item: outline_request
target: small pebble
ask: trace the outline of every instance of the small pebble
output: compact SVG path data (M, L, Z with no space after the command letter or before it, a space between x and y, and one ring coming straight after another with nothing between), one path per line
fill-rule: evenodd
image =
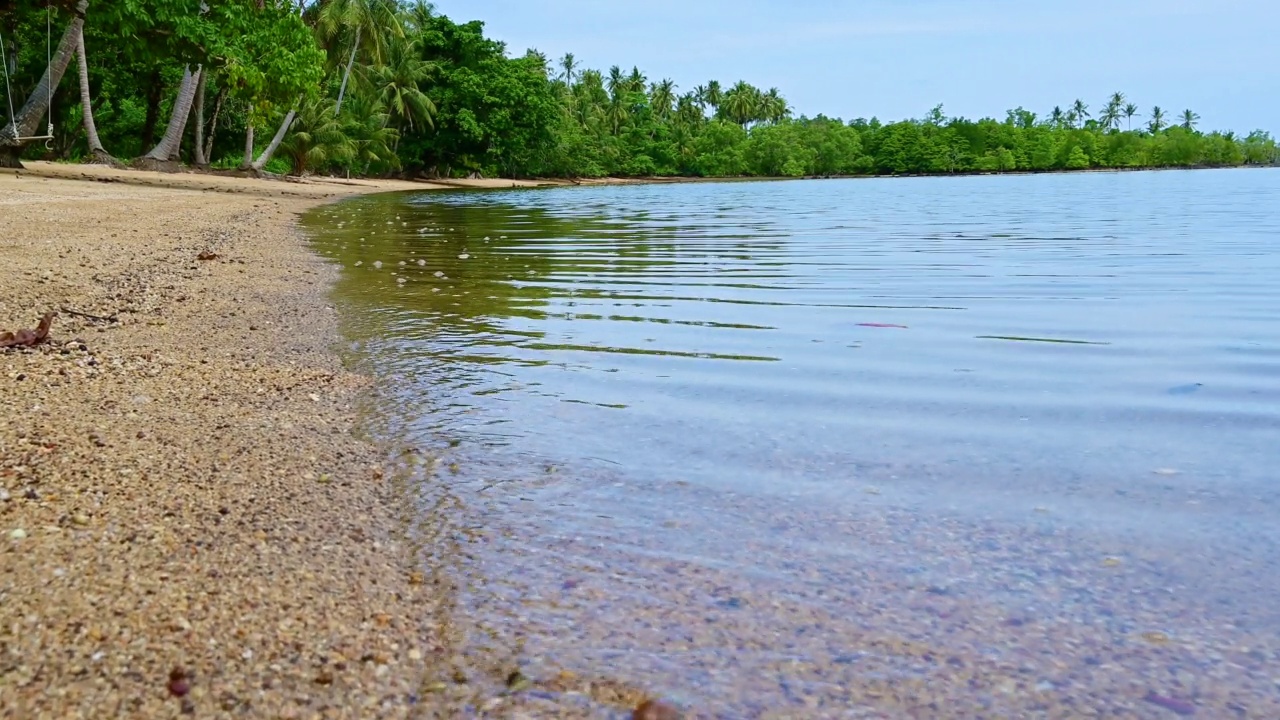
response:
M9 536L11 539L20 540L26 538L27 534L25 530L21 528L18 528L10 531Z

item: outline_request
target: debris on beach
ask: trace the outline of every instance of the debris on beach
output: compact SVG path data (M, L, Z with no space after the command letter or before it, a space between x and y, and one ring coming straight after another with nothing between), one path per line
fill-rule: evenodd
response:
M169 674L168 691L175 697L183 697L190 692L190 687L189 676L185 669L178 667L174 667Z
M200 252L197 256L197 259L201 261L209 261L218 259L220 256L216 253L208 250Z
M665 702L653 700L647 700L635 708L632 714L632 720L679 720L683 717L675 707Z
M52 322L57 313L51 311L44 314L35 330L22 329L15 332L11 331L0 332L0 348L19 347L32 347L47 341Z

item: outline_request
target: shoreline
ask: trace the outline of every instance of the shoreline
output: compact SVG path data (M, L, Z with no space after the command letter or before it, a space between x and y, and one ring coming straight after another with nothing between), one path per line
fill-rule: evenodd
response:
M385 192L520 189L572 187L789 181L902 179L1057 175L1075 174L1279 169L1280 165L1199 166L1179 167L1133 167L992 171L971 171L944 173L865 174L791 177L783 176L728 176L706 177L682 176L511 179L507 178L416 180L381 178L341 178L318 176L299 178L279 176L253 177L188 170L173 172L110 167L105 165L27 161L24 168L0 170L0 175L48 179L92 181L133 186L191 190L315 201L334 201L353 196Z
M433 609L450 604L450 594L424 576L402 516L405 488L381 446L356 438L356 403L369 381L341 367L336 313L327 295L339 269L310 251L296 224L299 212L351 195L405 189L393 183L298 183L32 163L31 170L0 174L0 256L7 277L0 298L0 331L31 327L43 312L61 308L118 320L103 322L62 311L43 346L0 350L0 389L10 409L0 421L0 717L172 717L183 711L200 717L353 718L418 716L451 661L447 633Z

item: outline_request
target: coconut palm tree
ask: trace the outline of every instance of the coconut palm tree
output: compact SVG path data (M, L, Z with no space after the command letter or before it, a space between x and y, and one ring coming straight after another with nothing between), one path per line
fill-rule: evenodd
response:
M700 94L696 91L679 96L677 103L676 116L677 124L687 127L695 127L705 120L704 111L699 98Z
M372 164L379 163L394 168L399 166L399 159L393 148L398 140L398 133L388 125L389 119L385 109L377 99L365 96L353 99L350 117L352 118L345 126L345 131L355 142L355 162L362 168L361 172L365 173Z
M724 99L724 94L720 82L715 80L708 81L703 99L713 112L717 112Z
M1080 98L1074 101L1071 110L1075 119L1080 125L1082 128L1085 119L1091 117L1090 113L1088 111L1088 105L1084 103Z
M1201 117L1190 109L1185 109L1181 115L1182 122L1181 124L1183 128L1189 131L1194 131L1199 120Z
M626 80L619 66L615 65L610 68L607 83L607 89L612 99L617 100L625 90L626 84Z
M739 81L725 94L721 110L729 119L745 128L760 117L761 102L762 96L759 90L745 81Z
M290 175L302 175L312 169L323 168L354 159L357 149L356 142L344 132L344 123L333 112L334 101L317 96L306 99L300 104L293 130L281 143L279 153L290 162Z
M573 85L578 64L573 53L566 53L560 61L560 66L563 71L562 78L567 88Z
M707 87L704 85L697 85L692 92L692 95L695 103L704 111L707 105Z
M770 89L761 97L760 104L760 114L768 121L772 123L776 123L780 122L790 114L790 109L778 89L775 87Z
M642 93L645 91L647 79L643 73L634 65L633 69L627 77L625 83L626 91L635 93Z
M198 66L193 74L189 66L184 71L165 133L156 145L142 159L161 163L177 159L178 150L192 108L203 71L202 66Z
M1167 125L1163 109L1158 106L1154 106L1152 112L1148 127L1151 133L1159 133Z
M654 114L658 118L665 119L671 114L673 105L676 99L675 94L676 85L671 79L664 79L663 81L653 84L650 89L650 104Z
M1050 122L1055 127L1060 128L1065 124L1066 116L1060 106L1055 106L1050 113Z
M430 98L420 89L431 76L435 69L435 64L421 59L417 41L399 41L387 44L386 63L364 66L361 71L363 84L386 110L390 122L398 129L406 126L411 130L420 125L434 127L434 117L438 109Z
M1124 107L1122 111L1128 123L1128 129L1132 131L1132 118L1138 114L1138 107L1132 103L1127 103Z
M1119 121L1122 114L1123 107L1126 99L1122 92L1115 92L1110 98L1106 106L1102 115L1099 119L1103 126L1109 129L1118 129Z
M320 7L317 27L322 37L332 41L350 36L349 56L344 70L334 113L340 113L352 70L363 40L368 37L371 47L370 55L376 62L381 61L385 43L388 38L403 38L403 29L395 0L329 0Z
M116 161L104 148L100 139L94 119L91 100L87 59L84 41L83 28L81 27L76 42L76 49L83 125L86 135L89 151L95 162L114 165Z

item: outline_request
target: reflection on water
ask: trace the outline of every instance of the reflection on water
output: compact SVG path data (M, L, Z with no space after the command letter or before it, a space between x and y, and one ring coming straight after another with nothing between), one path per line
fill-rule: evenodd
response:
M584 672L600 665L717 713L876 717L944 702L964 714L1094 709L1156 717L1192 706L1215 718L1237 703L1253 718L1277 690L1264 669L1215 680L1230 666L1260 668L1277 653L1275 483L1280 431L1279 237L1280 173L1221 172L575 188L544 191L429 193L359 199L322 209L308 218L319 248L346 268L338 289L347 334L383 385L383 429L426 446L455 445L438 482L486 507L484 568L502 583L487 602L520 619L498 629L529 639L529 664ZM908 699L891 689L920 680Z

